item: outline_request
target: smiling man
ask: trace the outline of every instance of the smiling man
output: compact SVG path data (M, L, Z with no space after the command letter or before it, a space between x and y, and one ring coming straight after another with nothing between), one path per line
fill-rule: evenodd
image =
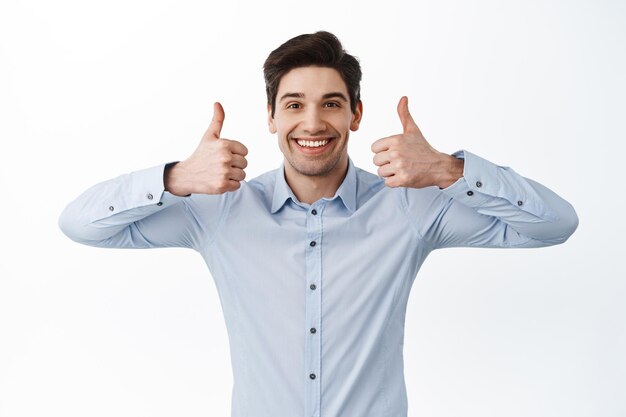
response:
M404 318L411 285L426 256L434 249L458 246L487 247L538 247L564 243L577 227L578 219L571 205L544 186L464 150L448 156L429 146L409 112L407 97L401 97L397 109L403 132L373 141L371 147L378 176L355 167L346 151L350 133L358 130L363 112L360 90L361 71L357 60L343 49L337 38L326 31L292 38L271 53L264 64L269 131L276 134L284 160L281 167L245 182L247 148L242 143L220 137L225 110L215 102L213 120L193 154L185 160L140 170L94 185L66 207L58 223L69 238L91 246L128 248L185 247L196 250L208 265L219 293L229 337L234 381L231 416L379 417L408 415L403 368Z
M348 156L347 149L350 130L357 131L362 111L362 103L358 101L354 115L351 110L346 86L337 70L330 68L323 68L310 66L292 69L281 78L277 94L279 98L276 104L275 117L272 117L272 109L268 104L268 121L271 133L278 133L279 146L285 158L285 175L290 186L300 201L311 203L325 196L331 197L342 182L348 165Z

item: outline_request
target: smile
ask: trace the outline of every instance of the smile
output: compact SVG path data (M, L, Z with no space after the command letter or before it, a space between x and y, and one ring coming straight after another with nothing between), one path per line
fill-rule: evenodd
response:
M296 140L298 144L299 145L303 147L318 147L325 146L329 141L329 139L319 140L314 141L301 139Z
M320 155L325 153L333 147L333 140L337 138L334 136L324 136L326 137L318 136L312 136L308 137L295 137L291 139L296 143L298 149L302 154L312 156Z

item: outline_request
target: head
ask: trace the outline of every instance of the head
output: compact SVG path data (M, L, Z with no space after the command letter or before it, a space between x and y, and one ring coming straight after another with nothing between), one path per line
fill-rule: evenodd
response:
M284 75L294 68L312 66L332 68L337 71L346 85L350 100L350 108L355 114L357 104L360 100L360 83L362 75L361 69L357 58L347 53L337 37L331 33L324 31L319 31L315 33L299 35L287 41L270 53L263 66L268 104L271 109L271 116L274 118L277 92L280 81Z
M264 65L267 99L268 122L271 133L277 133L280 147L286 159L285 169L309 176L327 176L347 167L347 143L350 131L357 131L363 110L360 95L361 70L357 59L345 51L337 38L329 32L317 32L298 36L287 41L269 55Z

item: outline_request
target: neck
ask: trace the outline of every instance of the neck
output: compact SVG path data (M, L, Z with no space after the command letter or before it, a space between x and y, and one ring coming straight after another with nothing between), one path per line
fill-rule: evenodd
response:
M346 156L337 165L341 169L335 169L326 175L320 176L305 175L298 172L286 161L284 165L285 169L285 178L287 183L298 200L304 203L311 204L324 197L328 198L333 197L346 176L348 167L348 160Z

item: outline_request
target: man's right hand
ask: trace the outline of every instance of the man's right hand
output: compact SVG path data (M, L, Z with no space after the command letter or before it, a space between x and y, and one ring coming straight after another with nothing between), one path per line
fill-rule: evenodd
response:
M167 168L164 176L165 190L175 195L184 196L191 194L220 194L238 189L241 181L245 178L244 170L247 165L246 156L248 152L247 148L240 142L219 137L225 116L223 108L218 101L214 105L213 118L194 153L187 159Z

